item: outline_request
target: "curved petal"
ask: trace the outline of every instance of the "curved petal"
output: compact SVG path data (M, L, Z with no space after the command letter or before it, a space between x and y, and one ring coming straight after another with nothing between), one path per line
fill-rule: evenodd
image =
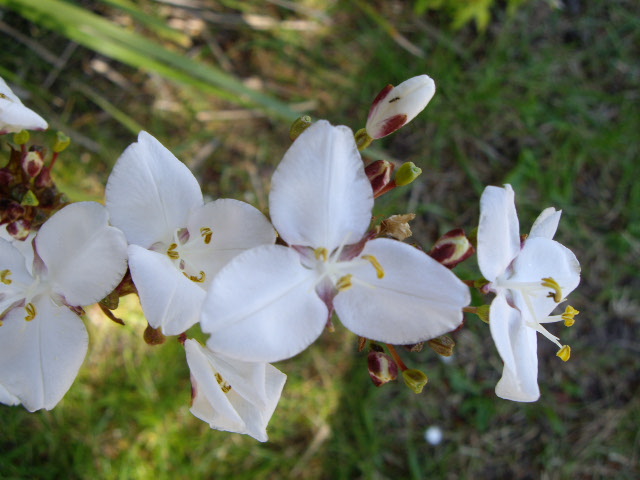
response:
M553 239L559 223L562 211L557 211L552 206L542 211L534 223L529 234L529 237L544 237L549 239Z
M21 100L17 97L2 78L0 78L0 133L11 133L18 132L24 129L31 130L43 130L48 128L47 122L39 115L22 104Z
M4 272L8 270L5 274L5 281L10 283L0 283L0 315L4 313L6 309L25 298L26 289L31 285L34 280L30 274L25 263L25 259L18 249L14 247L12 243L0 238L0 271Z
M345 126L335 127L324 121L319 121L302 133L289 149L273 175L270 197L270 214L275 228L288 244L326 248L331 251L341 245L358 242L370 225L373 196L371 185L365 174L362 160L356 146L352 131Z
M133 281L138 291L142 308L149 324L154 328L162 328L162 332L166 335L178 335L197 323L206 293L204 289L184 276L167 256L154 251L150 251L136 245L130 245L128 249L129 255L129 265Z
M538 400L540 394L537 382L538 363L537 352L537 334L535 330L526 326L519 311L508 304L505 294L501 292L496 297L491 304L490 315L490 331L499 353L504 363L503 375L496 387L496 393L499 397L520 402L532 402Z
M489 186L485 188L480 201L480 216L477 240L477 255L479 267L485 278L491 282L504 272L520 250L520 241L519 224L514 201L514 193L510 185L506 184L504 188Z
M238 360L272 362L292 357L307 348L321 333L327 321L328 312L326 307L314 291L315 271L302 267L298 254L292 249L275 245L255 247L236 257L222 269L213 281L203 305L201 324L203 331L212 334L206 345L212 350Z
M199 184L188 168L157 140L146 132L140 132L137 143L131 144L119 158L108 179L106 190L106 201L112 224L124 232L129 243L148 248L154 243L169 240L177 229L186 227L190 210L203 204L203 199Z
M29 322L24 321L24 309L14 309L8 314L0 328L0 384L12 395L18 398L28 411L35 411L43 408L49 410L56 406L71 386L85 357L88 344L88 335L81 319L67 308L55 305L50 298L42 296L34 301L37 311L35 319Z
M354 266L347 269L353 276L353 287L338 293L334 300L335 311L344 325L356 334L375 340L393 344L410 344L433 338L455 329L461 324L463 316L462 308L470 303L469 289L448 269L424 253L406 244L391 239L376 239L367 243L361 255L372 255L384 270L384 278L377 278L376 269L367 261L352 262Z
M63 295L67 303L74 306L85 306L99 301L112 291L122 279L127 267L126 239L120 230L108 225L108 215L105 207L95 202L80 202L68 205L53 215L40 229L35 240L36 251L46 267L47 271L46 277L54 292Z
M5 388L0 384L0 403L11 406L18 405L20 404L20 399L17 397L13 395Z

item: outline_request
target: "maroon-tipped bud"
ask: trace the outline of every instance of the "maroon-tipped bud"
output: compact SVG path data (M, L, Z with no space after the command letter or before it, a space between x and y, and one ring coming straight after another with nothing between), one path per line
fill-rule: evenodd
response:
M0 168L0 186L6 186L10 185L14 182L15 178L14 176L8 168Z
M8 221L14 221L19 220L23 218L26 212L26 207L16 202L11 202L5 209L5 216Z
M51 172L49 167L43 167L40 173L35 179L35 186L38 188L49 188L53 186L53 181L51 177Z
M21 161L21 165L24 172L31 178L35 178L41 171L44 165L44 160L40 151L29 151L24 154Z
M398 374L398 367L393 358L388 355L381 352L373 351L368 354L368 366L369 374L375 386L379 387L380 386L396 379Z
M386 160L377 160L368 165L365 169L365 172L373 188L374 197L375 197L382 193L387 186L391 181L392 174L395 166L390 162Z
M444 235L438 239L429 253L429 255L440 263L449 268L454 267L471 256L475 251L462 229L454 229Z
M28 220L24 219L19 219L8 224L6 228L8 233L14 238L21 241L26 239L29 234L31 230L31 224Z

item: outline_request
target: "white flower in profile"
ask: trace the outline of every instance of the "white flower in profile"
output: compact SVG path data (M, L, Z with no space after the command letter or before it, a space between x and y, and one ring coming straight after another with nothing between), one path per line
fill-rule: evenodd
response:
M31 255L31 262L8 241L0 238L0 401L11 405L21 403L30 411L53 408L70 388L85 357L88 343L88 335L82 321L72 309L98 302L113 290L121 280L126 270L126 240L121 231L108 225L108 216L105 207L94 202L80 202L64 207L43 224L33 242L35 255Z
M407 80L397 86L388 85L375 98L370 110L365 128L370 138L377 139L389 135L408 123L423 110L435 94L435 83L428 75L420 75Z
M124 232L128 241L129 267L146 317L152 327L161 328L165 335L175 335L184 332L199 320L200 308L205 296L205 290L218 270L235 255L249 248L275 242L275 232L263 214L249 204L231 199L221 199L204 204L199 184L188 168L157 140L146 132L141 132L137 142L127 148L114 166L106 187L106 200L112 223Z
M22 130L44 130L48 128L47 122L39 115L30 109L24 106L18 97L13 92L4 80L0 76L0 134L20 132Z
M212 334L206 345L212 350L240 360L273 362L294 356L311 344L321 333L330 320L334 309L343 324L358 335L386 343L409 344L433 338L457 328L462 320L462 309L470 300L468 288L448 269L414 247L395 240L380 238L367 241L374 195L351 131L346 127L335 127L324 121L319 121L303 132L288 150L273 176L270 197L270 212L273 223L282 238L289 246L273 245L256 247L234 258L213 281L203 307L201 326L205 332Z
M215 429L249 435L262 442L268 441L266 427L274 412L280 398L287 376L268 363L256 363L233 360L217 354L199 344L196 340L188 339L185 343L187 361L191 371L192 391L192 406L190 411L198 418L206 422Z
M567 326L573 325L573 317L579 312L569 306L562 315L548 316L580 282L580 265L574 254L568 249L553 239L562 213L552 208L545 209L535 222L526 240L521 242L519 224L514 201L514 192L509 184L503 188L490 186L486 188L481 198L477 253L480 270L489 283L487 289L496 293L490 308L490 331L504 363L503 375L496 387L496 395L506 399L524 402L536 401L540 394L537 382L538 365L537 350L537 332L541 333L559 347L558 356L565 361L570 357L570 347L563 344L542 325L551 322L564 321Z

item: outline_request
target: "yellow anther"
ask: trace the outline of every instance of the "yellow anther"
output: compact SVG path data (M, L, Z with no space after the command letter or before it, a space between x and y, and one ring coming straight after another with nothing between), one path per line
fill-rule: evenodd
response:
M180 258L179 254L176 250L178 246L176 243L172 243L169 247L166 253L170 258L175 260Z
M12 272L8 269L0 271L0 282L4 284L9 285L13 282L12 281L9 277L10 276Z
M564 313L560 316L564 321L565 327L569 327L573 326L575 322L574 317L576 315L580 313L579 311L571 306L567 306Z
M324 247L319 247L314 250L315 258L318 260L322 259L325 263L328 259L328 252L326 248Z
M571 349L569 345L564 345L556 354L559 358L565 362L569 360L571 352Z
M339 291L343 291L347 290L352 287L352 279L353 275L351 274L347 274L339 279L336 285L336 287Z
M199 276L191 275L186 274L188 273L183 272L183 275L189 279L190 280L197 283L202 283L206 281L206 275L204 271L200 271Z
M213 233L211 229L207 227L201 227L200 230L201 235L204 239L205 244L209 244L211 242L212 236Z
M552 277L542 278L541 286L553 289L553 292L549 292L548 297L553 298L556 303L560 303L563 298L562 291L560 286Z
M232 388L230 384L224 380L222 376L218 373L215 373L215 377L221 389L224 393L228 393L231 389Z
M25 307L25 309L28 315L25 318L26 321L31 321L35 318L37 314L37 310L34 304L32 303L28 303Z
M360 258L362 258L368 261L372 264L375 269L377 274L377 278L381 279L385 277L385 273L383 268L375 256L371 255L364 255Z

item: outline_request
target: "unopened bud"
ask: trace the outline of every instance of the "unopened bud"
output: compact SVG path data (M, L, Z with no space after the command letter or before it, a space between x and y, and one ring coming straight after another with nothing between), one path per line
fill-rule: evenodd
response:
M143 336L145 342L150 345L158 345L163 344L166 340L166 338L162 332L161 328L155 329L149 325L145 329Z
M5 209L6 218L10 221L19 220L24 216L26 212L26 208L16 202L11 201L11 202Z
M40 173L35 180L35 186L38 188L48 188L54 185L51 175L51 168L44 166Z
M53 153L59 153L63 151L70 145L71 141L70 137L60 131L57 132L56 140L53 147Z
M365 167L365 172L372 186L374 197L378 196L385 188L389 184L391 180L392 173L394 169L394 165L390 162L386 160L378 160L373 162Z
M420 352L422 351L424 346L424 342L419 342L419 343L403 345L404 349L408 351L413 353L416 352Z
M372 143L374 139L368 134L366 129L364 128L358 130L354 135L356 144L359 151L361 151L365 149Z
M387 354L375 351L371 351L368 355L368 368L371 379L377 387L396 379L398 374L398 367L395 361Z
M13 138L14 142L18 145L23 145L27 143L29 141L30 137L30 133L26 130L21 130L21 131L14 134Z
M403 378L407 386L416 394L421 393L424 387L428 382L428 377L422 371L415 369L407 369L402 372Z
M39 205L39 201L35 194L30 190L28 190L25 194L22 199L21 204L25 206L37 206Z
M13 174L8 168L0 168L0 186L6 186L10 185L14 182L15 178Z
M449 268L454 267L471 256L475 251L465 234L463 230L458 228L450 231L438 239L429 253L430 256L443 265Z
M428 342L429 347L441 356L450 357L453 353L455 342L450 336L444 335L430 340Z
M42 169L44 164L44 161L40 152L38 151L30 151L26 152L21 161L22 168L27 175L32 178L36 177Z
M14 238L18 240L25 240L28 236L31 230L31 224L28 220L24 219L19 219L8 224L6 228L7 232Z
M412 162L406 162L398 168L397 172L394 179L397 186L404 186L409 184L413 182L423 171Z
M380 234L388 236L396 239L402 241L411 236L412 232L409 223L414 219L416 215L412 213L404 214L393 215L381 222Z

